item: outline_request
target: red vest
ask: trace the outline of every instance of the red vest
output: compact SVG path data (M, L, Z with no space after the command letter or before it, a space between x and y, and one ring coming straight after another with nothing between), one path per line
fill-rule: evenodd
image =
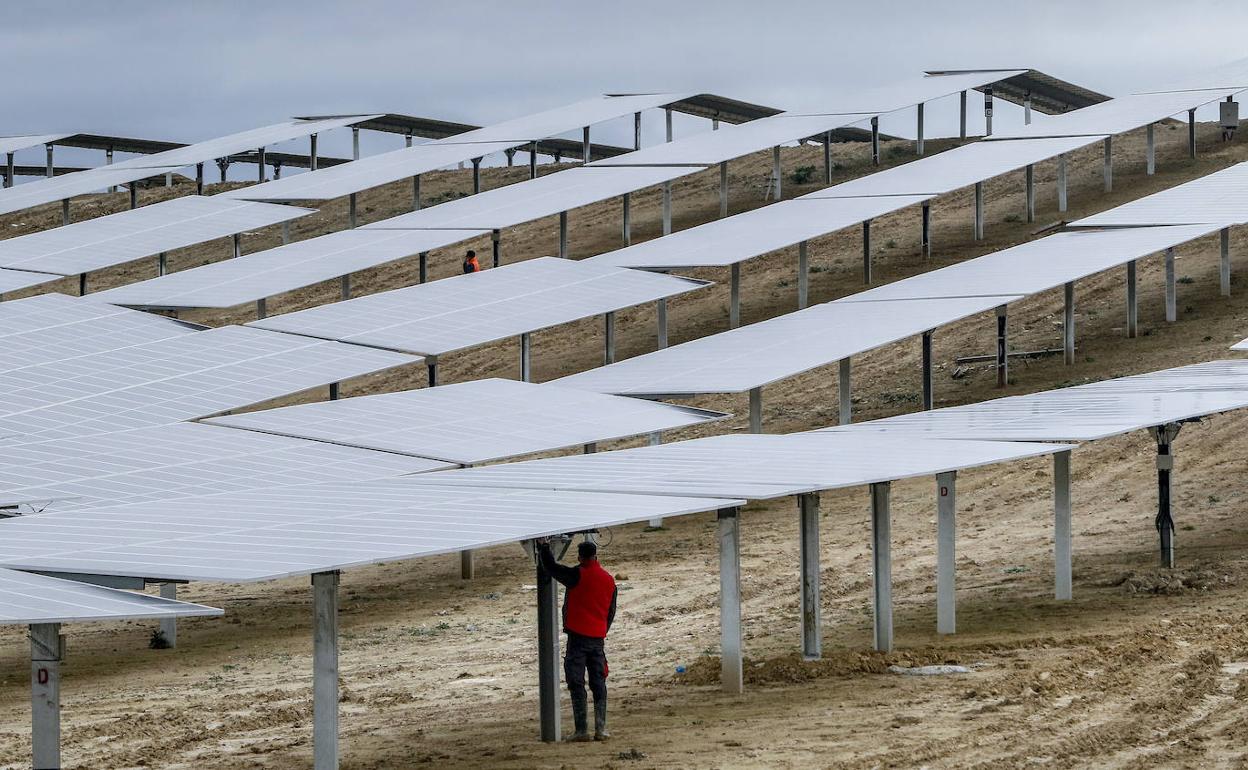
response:
M607 634L607 621L609 611L615 591L615 582L611 575L603 569L597 559L579 566L580 576L576 586L566 592L564 623L566 630L588 637L597 638L605 638Z

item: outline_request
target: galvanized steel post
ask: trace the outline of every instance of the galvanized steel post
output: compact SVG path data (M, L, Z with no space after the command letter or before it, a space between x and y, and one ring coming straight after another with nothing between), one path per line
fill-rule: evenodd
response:
M168 647L172 648L176 648L177 644L177 621L176 617L168 617L160 620L159 627L161 633ZM177 600L177 583L168 582L160 584L160 596L165 599L170 600Z
M919 157L924 155L924 103L920 102L916 107L917 112L916 119L917 138L916 139L916 153Z
M38 770L46 768L60 768L60 683L64 646L59 623L29 624L31 647L32 765Z
M721 667L721 684L724 691L733 694L740 694L743 690L743 667L739 530L739 508L720 508L717 514L718 526L720 581Z
M472 165L472 178L473 194L477 194L481 192L481 186L480 167L482 159L480 156L475 158L471 159Z
M1230 232L1229 228L1224 228L1220 230L1220 291L1222 296L1231 296L1231 267L1229 242Z
M1137 338L1138 328L1137 270L1136 260L1132 260L1126 265L1127 273L1126 287L1127 295L1127 338Z
M1165 250L1165 313L1167 322L1175 322L1177 318L1177 296L1175 274L1175 247L1170 247Z
M546 573L539 563L536 569L537 592L538 668L539 690L540 739L545 742L560 742L560 721L561 717L558 662L560 649L559 628L558 590L554 578Z
M1152 176L1155 172L1155 147L1154 124L1150 123L1146 129L1146 173Z
M871 132L871 154L872 164L876 166L880 165L880 147L879 124L878 115L871 118L870 122Z
M1063 601L1072 599L1072 551L1070 449L1053 454L1054 470L1054 489L1055 599Z
M491 234L492 264L496 269L501 263L501 231L498 229L492 229Z
M313 745L315 770L337 770L339 762L338 735L338 675L339 671L338 594L339 574L335 571L312 574L314 629L313 676Z
M807 241L803 240L798 244L798 279L797 283L798 291L798 310L807 308L809 288L809 272L808 245Z
M666 297L656 301L657 337L657 349L665 349L668 345L667 303Z
M932 339L934 330L929 330L922 333L921 338L922 382L922 400L923 410L928 411L933 409L934 400L932 370Z
M719 165L719 175L720 181L719 188L720 218L728 216L728 161L722 161Z
M847 357L839 360L838 380L839 404L838 421L840 425L850 425L852 420L851 375L851 358Z
M1057 188L1058 206L1059 212L1067 212L1067 159L1065 153L1058 155L1057 174Z
M1104 140L1103 178L1104 192L1111 192L1113 187L1112 143L1112 137L1108 136Z
M563 258L568 258L568 214L566 210L559 213L559 236L558 257Z
M1025 169L1025 188L1026 210L1026 221L1033 224L1036 215L1034 179L1034 164L1028 164Z
M762 434L762 386L750 389L748 394L749 398L749 432L752 434Z
M531 382L531 342L529 333L522 333L520 336L520 377L523 382Z
M1074 301L1074 281L1064 283L1063 345L1064 353L1064 364L1073 366L1075 353L1075 324Z
M780 146L777 145L773 147L773 167L772 174L775 184L775 197L776 201L782 200L782 172Z
M864 284L870 285L872 278L871 241L871 220L869 219L864 221L862 225L863 241L863 276Z
M978 241L984 239L984 199L983 182L979 181L974 184L973 234L974 240Z
M1195 119L1196 109L1188 109L1188 142L1189 156L1192 160L1196 158L1196 123Z
M603 364L608 365L614 362L615 358L615 316L614 312L608 312L604 314L604 349Z
M996 355L997 387L1005 387L1008 383L1008 355L1007 324L1008 316L1007 305L1001 305L996 308L997 324L997 345Z
M956 470L936 474L937 499L937 634L952 634L956 632Z
M930 202L923 202L921 209L921 248L925 259L930 259L932 254L930 231Z
M730 329L735 329L739 327L740 323L740 262L734 262L730 267L730 292L729 325Z
M800 604L802 624L802 651L804 660L818 660L821 656L820 545L819 522L819 493L807 493L798 496L800 543L801 580L800 593Z
M891 583L891 540L890 481L870 484L872 535L874 647L877 651L891 652L893 644L893 629Z

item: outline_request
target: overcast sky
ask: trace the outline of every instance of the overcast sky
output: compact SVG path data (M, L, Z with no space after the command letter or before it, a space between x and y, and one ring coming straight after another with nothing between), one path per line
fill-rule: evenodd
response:
M478 123L492 122L610 91L667 90L710 91L778 107L817 103L821 95L857 84L888 83L932 68L1033 67L1115 96L1241 57L1248 3L1217 0L1042 0L1038 2L963 0L847 3L828 0L633 0L629 2L477 0L426 2L387 0L217 0L6 0L0 47L6 65L5 107L0 134L79 131L192 141L282 120L292 115L357 111L397 112Z

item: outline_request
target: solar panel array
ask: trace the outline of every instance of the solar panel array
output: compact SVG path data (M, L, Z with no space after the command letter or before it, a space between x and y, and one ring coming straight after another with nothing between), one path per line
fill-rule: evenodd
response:
M1071 112L1056 119L1042 119L1027 125L996 133L987 141L1005 141L1028 138L1068 136L1093 136L1122 133L1225 98L1242 91L1243 87L1234 89L1216 89L1193 91L1133 94L1116 98Z
M0 153L14 153L21 150L56 142L67 137L72 134L45 134L43 135L24 135L0 137Z
M705 286L703 282L677 277L580 263L549 256L478 272L320 306L252 322L253 327L427 355L442 354L677 295Z
M503 379L484 379L435 387L285 407L208 419L208 423L338 444L437 459L467 465L695 425L725 417L723 413Z
M1248 222L1248 163L1240 163L1197 179L1153 194L1071 223L1071 227L1137 227L1163 225L1208 224L1234 225Z
M158 619L200 616L221 616L223 611L216 608L45 576L0 568L0 625L16 625L138 619Z

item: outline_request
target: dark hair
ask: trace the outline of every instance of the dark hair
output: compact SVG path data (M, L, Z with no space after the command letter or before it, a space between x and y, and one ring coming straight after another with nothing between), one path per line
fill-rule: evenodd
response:
M597 553L597 547L594 542L588 540L581 542L578 546L578 557L584 559L595 558Z
M477 255L476 254L475 250L469 249L468 251L467 249L466 257L474 257Z

